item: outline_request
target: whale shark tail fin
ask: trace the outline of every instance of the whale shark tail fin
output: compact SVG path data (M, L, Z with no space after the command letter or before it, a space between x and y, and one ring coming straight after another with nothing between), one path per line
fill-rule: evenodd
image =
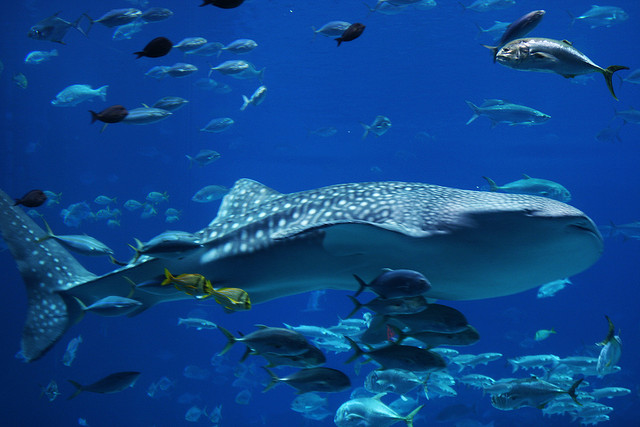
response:
M48 235L19 206L13 206L14 202L7 194L0 190L0 232L16 262L25 284L28 298L27 318L23 329L20 354L26 363L33 361L44 355L53 345L82 315L82 310L74 299L64 295L64 291L96 277L89 272L65 249L53 239L38 241Z

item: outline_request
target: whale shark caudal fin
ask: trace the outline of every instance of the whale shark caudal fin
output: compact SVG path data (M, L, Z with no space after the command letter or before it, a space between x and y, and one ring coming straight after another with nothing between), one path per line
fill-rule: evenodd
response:
M23 330L21 346L21 354L26 362L38 359L64 334L66 330L82 316L81 309L74 299L67 297L61 292L97 277L89 272L58 243L52 239L40 242L36 240L48 236L19 206L13 206L14 202L7 194L0 190L0 231L14 258L26 286L28 302L27 317Z

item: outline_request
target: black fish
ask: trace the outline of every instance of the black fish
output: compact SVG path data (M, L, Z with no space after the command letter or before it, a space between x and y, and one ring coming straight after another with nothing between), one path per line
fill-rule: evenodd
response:
M89 110L92 116L91 124L98 120L107 123L117 123L121 121L129 114L127 110L124 106L120 105L114 105L109 107L98 113L91 110Z
M359 37L363 32L365 28L364 24L359 23L355 23L350 25L339 38L335 39L338 42L337 47L344 41L351 41Z
M46 194L42 190L37 189L27 192L23 197L19 199L15 199L14 207L21 204L26 207L33 208L41 206L47 199Z
M106 394L120 392L131 386L133 386L140 375L140 372L118 372L109 375L89 385L83 385L71 380L68 381L76 387L76 391L66 400L69 400L75 397L83 391Z
M526 14L509 24L502 36L497 46L482 45L485 47L493 51L493 62L496 63L496 55L500 48L512 40L524 37L528 34L539 24L546 12L543 10L536 10Z
M212 5L220 8L227 9L235 8L241 5L244 1L245 0L203 0L203 3L199 6L202 7L208 5Z
M303 369L293 374L280 378L275 375L268 368L262 367L271 376L272 380L263 391L264 393L281 382L285 383L298 390L299 394L310 392L339 392L344 390L350 388L351 384L349 377L339 370L324 367L320 367Z
M383 298L395 298L415 296L423 294L431 289L431 285L424 275L416 271L404 269L390 270L385 271L369 283L364 282L361 278L354 274L354 278L359 282L359 288L354 297L357 297L366 288L368 288Z
M172 42L168 39L164 37L157 37L151 41L145 46L143 50L138 52L134 52L134 54L138 55L136 59L138 59L144 56L152 58L162 57L169 53L173 46Z
M62 44L62 38L66 35L70 28L74 28L86 36L86 33L78 25L82 17L82 14L75 22L69 22L57 16L59 12L39 22L31 27L28 33L28 37L37 40L45 40Z

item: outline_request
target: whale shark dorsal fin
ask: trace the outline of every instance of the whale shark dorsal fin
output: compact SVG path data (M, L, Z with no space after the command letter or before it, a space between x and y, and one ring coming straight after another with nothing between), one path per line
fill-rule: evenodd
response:
M237 181L227 195L223 199L217 217L213 220L211 224L224 220L233 215L242 215L251 210L263 204L278 199L284 195L254 180L244 178Z

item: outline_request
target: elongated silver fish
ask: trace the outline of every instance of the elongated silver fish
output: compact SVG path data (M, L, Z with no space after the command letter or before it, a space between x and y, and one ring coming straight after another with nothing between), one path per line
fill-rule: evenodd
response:
M342 184L289 194L282 194L252 180L240 179L224 198L217 216L208 226L194 234L202 246L180 260L145 257L99 277L89 272L53 239L37 243L46 233L8 196L0 190L0 231L16 261L26 284L29 306L21 344L23 357L28 361L38 359L66 332L80 311L73 297L88 305L110 295L128 296L132 282L162 281L164 268L176 274L198 272L217 285L245 289L254 304L289 295L327 288L356 290L355 274L367 281L373 280L383 268L416 270L427 276L432 286L425 296L440 299L481 299L517 293L585 270L599 258L603 247L602 238L593 222L581 211L558 201L535 196L463 190L419 183L383 182ZM165 295L137 291L133 298L144 303L132 316L160 302L191 298L182 292Z

